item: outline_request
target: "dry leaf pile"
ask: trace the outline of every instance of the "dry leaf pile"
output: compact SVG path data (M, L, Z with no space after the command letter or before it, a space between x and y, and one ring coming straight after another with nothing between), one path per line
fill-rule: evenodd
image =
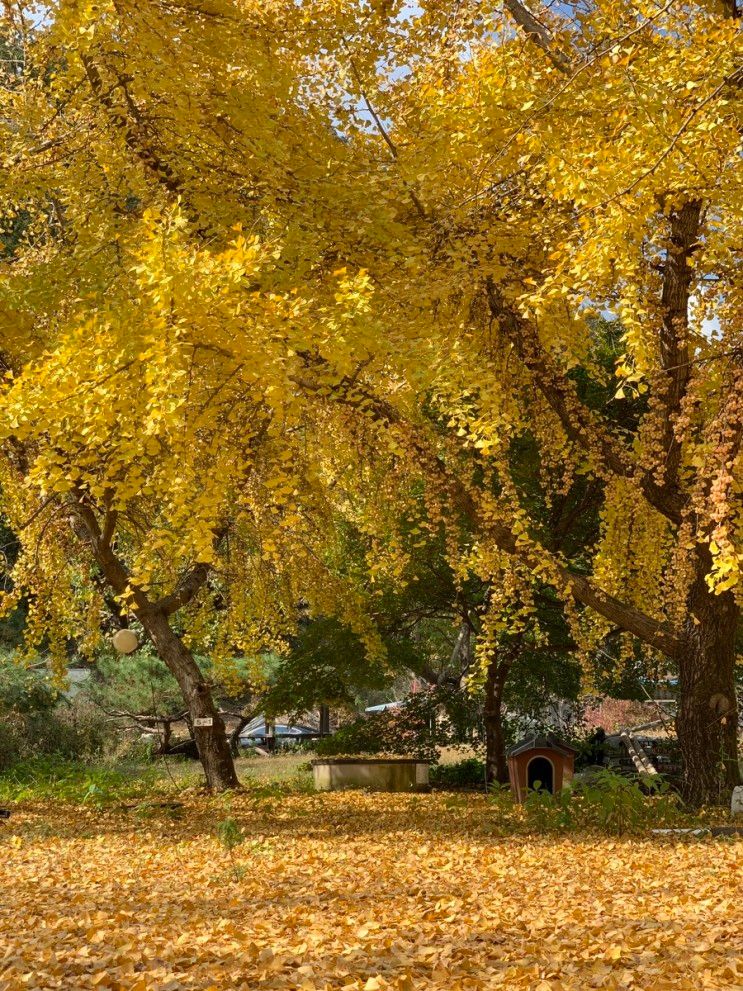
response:
M390 796L346 793L259 801L246 795L232 800L229 811L217 800L193 797L174 821L163 810L146 819L134 810L104 812L58 807L24 809L0 834L0 991L42 989L135 991L315 989L502 989L540 991L599 988L674 991L743 988L743 844L732 842L498 836L493 809L479 797L453 804L440 796ZM230 855L213 836L217 823L227 814L244 830L244 841Z

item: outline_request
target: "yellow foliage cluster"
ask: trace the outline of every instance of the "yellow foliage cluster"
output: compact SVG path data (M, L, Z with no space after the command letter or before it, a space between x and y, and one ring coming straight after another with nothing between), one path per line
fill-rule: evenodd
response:
M740 587L740 458L741 239L739 25L709 5L600 0L585 11L548 12L524 33L519 3L432 3L230 0L196 3L60 0L38 24L10 2L0 37L11 53L0 97L0 214L10 247L0 265L0 356L6 374L0 399L3 507L24 543L14 582L33 591L32 641L49 634L59 643L100 600L86 593L67 604L91 577L86 540L75 520L81 506L95 515L128 571L120 602L170 591L194 564L211 567L223 608L190 620L189 636L224 654L273 640L301 597L345 615L363 629L364 598L379 572L399 579L406 560L396 521L412 512L424 535L446 525L450 557L496 587L484 648L498 631L527 621L534 585L550 583L601 613L604 632L625 605L619 625L673 655L696 575L719 597ZM513 469L512 450L527 434L536 444L545 507L580 478L590 478L606 493L601 544L574 563L553 548L538 509ZM370 554L367 575L350 575L337 565L338 530L348 523L362 532ZM596 409L596 390L613 397Z

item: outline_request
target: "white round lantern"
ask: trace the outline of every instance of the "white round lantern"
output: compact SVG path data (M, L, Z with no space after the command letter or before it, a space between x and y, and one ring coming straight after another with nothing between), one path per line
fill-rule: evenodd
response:
M126 629L121 629L113 636L112 640L114 648L121 654L132 654L139 646L137 635L132 630Z

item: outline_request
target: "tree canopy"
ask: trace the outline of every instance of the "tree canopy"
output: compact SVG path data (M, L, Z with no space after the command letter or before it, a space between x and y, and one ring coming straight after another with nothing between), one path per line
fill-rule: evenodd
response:
M291 0L232 0L75 3L59 0L33 20L20 4L7 3L2 37L10 55L0 95L4 163L0 199L5 231L0 324L5 381L0 419L4 508L24 546L14 569L15 590L29 589L29 641L71 629L99 611L95 574L140 618L161 652L174 657L199 641L225 656L266 642L291 616L299 596L365 630L363 599L376 572L401 573L406 556L400 531L445 535L458 580L475 576L492 587L479 648L486 659L500 630L530 623L536 587L556 588L585 657L609 632L636 639L681 672L679 727L690 799L701 802L738 780L734 675L741 549L740 452L742 425L740 105L739 22L733 5L604 0L535 13L518 3ZM524 441L536 446L542 506L589 482L600 495L601 534L592 546L558 548L519 475L512 449ZM371 549L364 575L334 568L337 520L349 520L367 536ZM596 331L599 313L617 325L615 369L606 368L606 333Z

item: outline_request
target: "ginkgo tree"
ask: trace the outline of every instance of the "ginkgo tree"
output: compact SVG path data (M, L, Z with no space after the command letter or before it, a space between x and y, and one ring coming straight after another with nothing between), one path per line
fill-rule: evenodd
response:
M534 582L555 586L586 654L609 632L636 639L679 670L681 697L677 723L690 801L713 800L738 779L734 643L739 622L741 347L738 19L735 6L603 0L554 13L509 2L314 0L239 0L59 3L29 13L23 4L5 3L4 45L12 52L0 94L3 149L0 208L6 227L0 326L8 377L1 402L5 510L24 544L15 586L33 588L30 637L77 622L76 609L93 595L89 561L141 621L164 652L185 650L190 636L220 633L224 655L239 643L282 575L318 577L332 559L334 514L350 515L379 553L369 566L401 572L392 516L415 517L423 532L445 529L452 564L496 588L479 651L485 664L501 623L527 621ZM544 499L548 502L587 477L602 493L602 538L569 557L558 551L513 468L512 445L527 435L536 445ZM607 375L595 313L616 319L620 340L613 403L626 405L627 416L605 415ZM72 598L54 594L55 576L75 563ZM413 497L411 472L424 487Z
M739 780L735 643L739 631L742 403L739 144L741 73L735 54L740 29L735 8L598 2L586 11L535 16L511 3L507 18L497 5L430 3L415 12L394 3L366 12L353 36L345 30L323 62L324 79L334 79L345 140L367 154L367 174L353 178L398 221L394 237L377 253L361 239L363 212L355 216L344 261L369 268L370 319L387 328L387 365L380 370L359 354L359 374L349 386L340 379L332 394L391 433L439 489L442 504L456 507L474 526L476 538L452 549L456 561L497 588L515 588L526 612L534 576L560 589L586 654L607 633L634 639L680 675L678 733L684 758L686 798L695 803L720 799ZM544 493L549 502L586 476L602 491L602 536L599 543L566 560L531 504L510 456L515 440L526 435L537 442ZM614 400L627 414L607 416L604 343L594 318L616 319L622 346L616 356ZM493 629L513 612L505 595L492 601Z
M424 464L452 502L477 526L465 565L493 584L522 577L520 597L528 610L530 573L560 588L586 651L609 632L635 639L680 674L678 733L684 758L686 798L695 803L720 799L739 780L735 644L739 628L743 370L741 330L739 135L742 75L735 54L740 38L736 9L612 2L538 18L511 3L507 18L495 4L424 4L416 16L393 4L368 15L354 39L346 37L325 63L325 73L354 95L348 100L347 141L367 147L370 172L388 177L388 193L406 230L384 254L368 262L373 316L396 333L389 343L398 377L379 379L369 367L344 400L399 434L412 459ZM511 459L513 441L524 435L537 441L545 497L568 491L578 477L593 479L603 494L601 541L569 560L555 551L550 532L534 513ZM627 417L610 417L601 405L608 382L595 318L600 311L620 328L613 403L628 407ZM438 431L413 414L400 378L418 395ZM476 467L462 472L462 450ZM494 625L504 604L493 602ZM577 616L572 601L589 608Z
M735 674L740 595L741 527L740 455L742 419L740 110L743 78L736 54L741 35L735 8L603 2L558 14L512 12L521 30L514 31L495 4L429 4L405 25L386 20L387 60L372 64L362 35L336 53L336 78L345 74L368 118L355 126L376 146L378 162L409 192L408 229L418 246L408 264L395 271L390 262L371 268L377 319L409 324L429 406L450 438L475 456L478 473L452 478L450 455L444 484L479 526L469 565L491 581L514 570L514 558L589 610L574 621L590 642L613 630L634 638L678 668L681 698L676 722L685 765L685 795L695 803L720 798L739 779ZM603 533L598 545L569 561L551 550L549 533L532 512L509 456L513 439L527 434L537 440L546 495L564 492L582 475L594 479L603 489ZM595 401L607 385L593 319L598 311L619 322L624 347L616 362L616 404L630 404L633 416L619 428ZM429 444L389 393L391 409L378 402L375 415L407 432L412 448Z
M20 533L23 549L13 569L14 589L5 599L11 608L22 594L30 596L25 640L29 649L48 644L59 675L65 674L67 640L74 638L85 652L95 654L105 605L101 584L115 595L116 609L138 621L180 684L210 785L222 788L236 783L223 725L206 680L192 656L196 647L208 649L228 683L232 656L277 646L298 617L301 600L353 620L359 602L353 586L333 569L333 507L323 492L321 448L307 434L321 424L306 424L302 413L272 399L271 367L280 368L269 342L232 355L229 285L254 276L255 250L240 236L221 254L209 253L201 279L192 249L182 247L177 216L170 224L160 217L150 239L141 223L123 307L113 292L94 317L61 329L53 347L8 377L2 416L12 433L2 477L3 505ZM193 300L217 332L206 348L191 336L186 315ZM255 321L264 330L268 313L237 307L241 323ZM284 303L276 297L266 304L277 318Z
M228 678L231 656L275 646L295 621L300 601L345 619L375 648L351 581L333 571L333 508L322 475L323 439L333 425L315 414L309 422L293 381L305 360L297 354L356 322L361 305L356 276L339 275L309 304L283 276L296 257L297 232L276 214L276 204L289 197L270 177L292 153L288 119L276 120L276 158L255 159L230 195L223 195L224 167L218 164L230 125L195 129L187 110L199 89L205 99L214 82L211 46L195 37L190 84L176 53L168 83L186 82L167 93L167 105L182 108L178 171L165 158L132 93L144 79L120 62L118 12L62 4L36 22L21 6L6 5L5 28L10 59L2 97L6 176L1 195L7 232L2 304L3 422L2 505L23 543L5 608L28 596L27 648L47 646L59 676L64 675L67 639L94 653L107 589L117 609L138 621L180 684L209 784L217 789L237 784L232 758L209 685L192 656L196 646L209 650ZM276 106L292 106L292 73L275 74L259 37L248 62L241 30L219 51L220 73L257 74L263 58L265 89L239 107L244 120L268 120ZM131 49L157 80L147 44L157 40L143 17ZM186 166L192 130L200 140L197 167ZM305 114L295 110L297 143Z

